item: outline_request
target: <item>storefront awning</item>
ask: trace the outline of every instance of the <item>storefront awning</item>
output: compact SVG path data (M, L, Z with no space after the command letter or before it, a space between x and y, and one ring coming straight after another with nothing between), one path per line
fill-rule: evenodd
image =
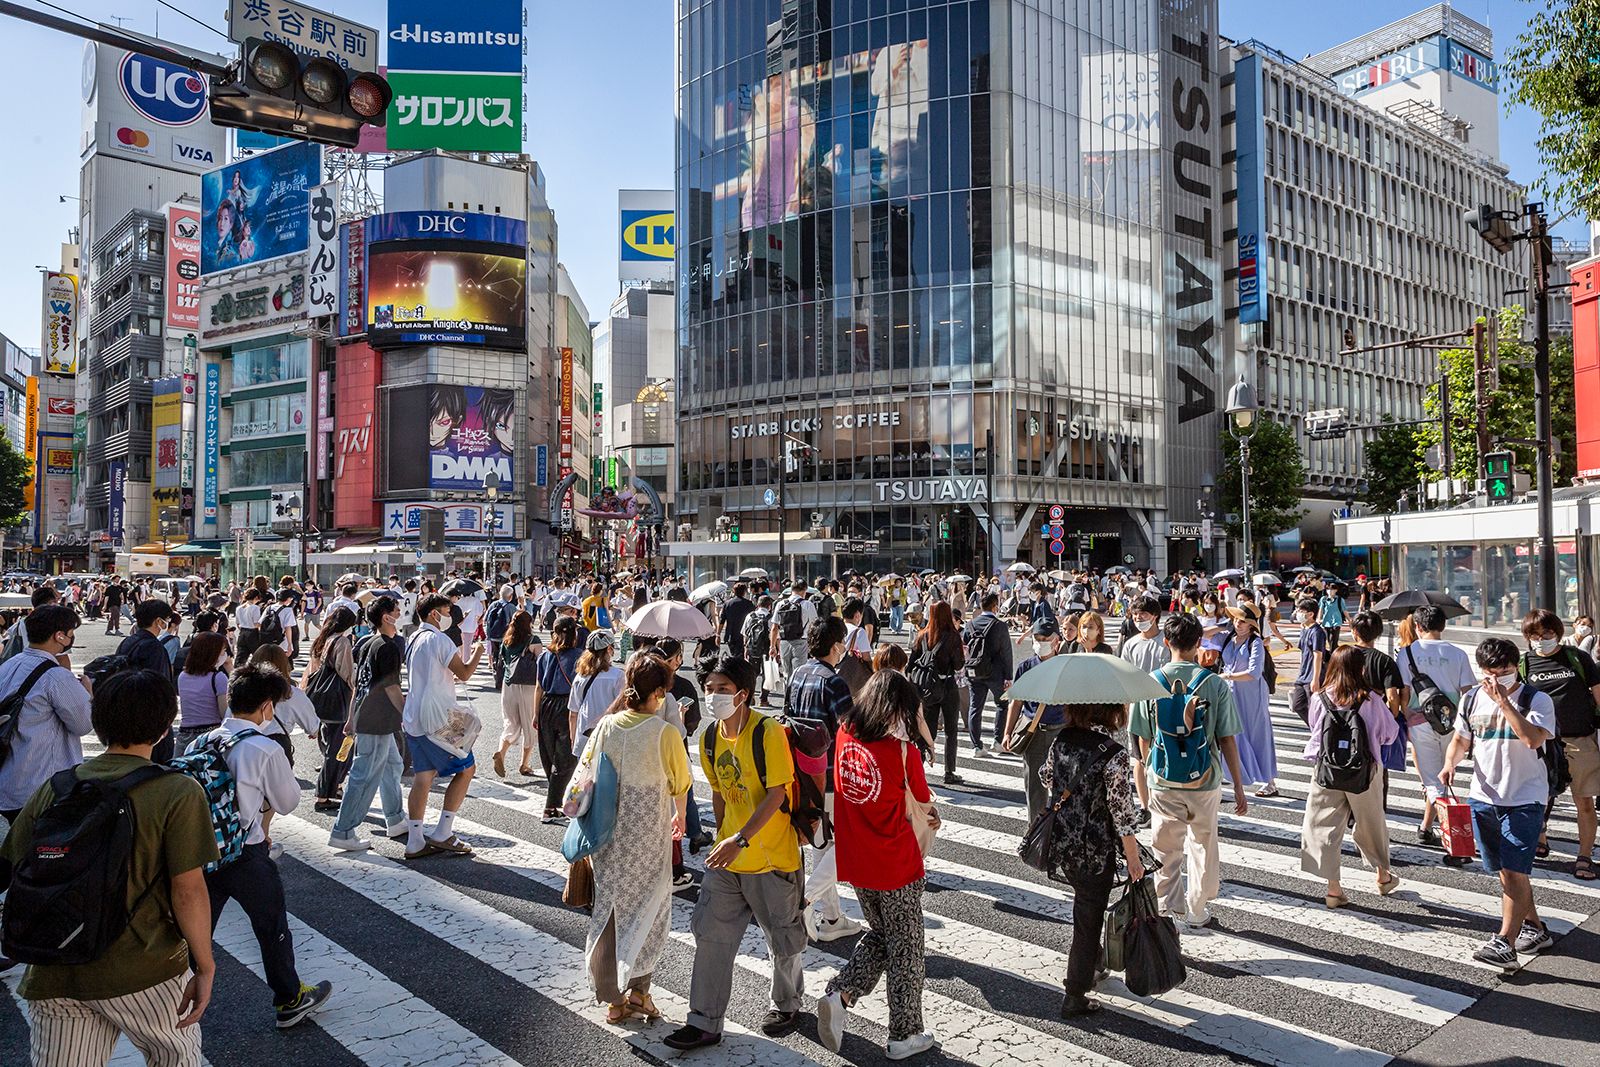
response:
M174 556L203 557L220 557L222 548L196 543L190 543L172 547L168 551L167 555Z

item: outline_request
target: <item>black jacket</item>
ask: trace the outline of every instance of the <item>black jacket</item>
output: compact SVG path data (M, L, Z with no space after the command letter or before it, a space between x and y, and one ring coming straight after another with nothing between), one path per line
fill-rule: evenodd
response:
M146 630L139 629L128 636L117 647L116 654L127 657L132 668L151 670L162 674L170 679L173 673L171 658L159 639Z
M1011 679L1013 672L1013 649L1009 629L1006 623L990 613L980 613L964 628L962 638L964 646L970 644L981 631L984 635L984 649L980 667L973 673L974 677L1003 685Z

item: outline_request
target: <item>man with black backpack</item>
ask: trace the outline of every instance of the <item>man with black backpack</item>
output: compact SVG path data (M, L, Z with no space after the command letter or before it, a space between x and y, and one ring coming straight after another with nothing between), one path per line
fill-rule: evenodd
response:
M1013 676L1013 649L1009 629L997 614L1001 595L996 590L983 594L980 603L980 612L964 629L962 637L965 653L965 670L970 681L971 699L966 726L976 754L981 755L985 752L982 723L984 706L991 692L995 698L994 749L998 751L1004 740L1004 712L999 698Z
M34 609L18 626L26 631L29 644L23 652L0 663L0 814L12 823L27 800L56 773L82 763L81 737L91 730L91 703L86 684L74 677L68 652L72 649L80 620L74 609L51 603Z
M496 692L502 691L505 667L501 660L500 651L502 641L517 610L514 587L508 583L500 587L499 597L484 615L484 635L488 644L493 676L493 687Z
M781 681L787 687L794 670L807 660L806 629L818 618L816 606L806 597L806 583L804 579L795 579L789 594L777 603L772 616L770 654L778 661Z
M28 1004L35 1067L98 1067L108 1062L118 1037L126 1035L156 1064L195 1067L201 1062L200 1018L209 1004L215 972L204 866L219 856L204 789L183 775L167 773L150 762L152 746L167 734L177 711L177 694L167 674L128 670L99 682L91 710L92 725L107 751L55 776L26 803L0 848L0 888L9 887L0 939L0 952L29 964L18 991Z
M1158 864L1155 887L1165 913L1193 928L1206 927L1214 920L1207 906L1219 893L1218 833L1222 759L1226 759L1237 815L1247 814L1248 804L1236 741L1241 725L1229 686L1218 676L1196 662L1203 631L1199 619L1186 613L1173 613L1164 620L1161 628L1173 661L1151 675L1172 697L1134 704L1128 730L1137 741L1146 767L1153 823L1152 849ZM1186 892L1179 874L1186 856L1190 859Z
M1557 774L1552 775L1552 785L1569 787L1576 811L1578 841L1573 876L1581 881L1595 881L1596 872L1592 857L1597 827L1595 797L1600 794L1600 746L1596 740L1597 708L1600 704L1600 666L1581 649L1560 643L1565 628L1559 616L1546 609L1536 609L1526 614L1521 629L1530 649L1522 656L1518 672L1528 686L1549 696L1554 704L1557 725L1556 738L1546 746L1546 761ZM1540 854L1548 853L1547 834L1541 833ZM1557 794L1554 790L1546 807L1546 824Z

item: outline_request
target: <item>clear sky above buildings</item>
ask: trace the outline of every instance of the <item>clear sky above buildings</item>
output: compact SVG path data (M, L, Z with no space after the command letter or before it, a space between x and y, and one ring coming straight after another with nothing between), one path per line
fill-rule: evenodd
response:
M593 316L602 315L616 291L616 190L670 186L673 179L673 0L529 0L528 150L543 166L560 227L560 252ZM78 216L76 202L57 200L78 190L81 42L58 33L7 19L0 36L0 78L8 102L0 111L0 138L8 165L0 168L0 203L7 205L8 230L0 262L0 331L27 348L38 344L40 289L35 265L56 266L59 245ZM1292 56L1305 56L1426 6L1425 0L1361 0L1353 4L1286 4L1279 0L1222 0L1222 29L1234 39L1258 38ZM229 55L235 46L153 0L78 0L62 5L96 20L123 19L127 28ZM1456 9L1491 26L1499 52L1520 32L1532 7L1521 0L1464 0ZM1527 182L1536 172L1535 127L1525 113L1503 117L1500 145L1514 177ZM328 0L323 6L380 28L385 20L382 0ZM223 28L223 0L170 0L211 26ZM1584 227L1573 222L1559 232L1581 238Z

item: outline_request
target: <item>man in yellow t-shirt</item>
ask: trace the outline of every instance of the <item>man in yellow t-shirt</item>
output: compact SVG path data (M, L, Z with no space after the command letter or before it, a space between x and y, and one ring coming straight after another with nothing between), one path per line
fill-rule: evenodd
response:
M767 937L772 965L772 1007L760 1026L763 1033L776 1039L795 1030L803 991L803 952L808 940L802 919L803 887L798 838L782 805L796 772L782 725L751 710L756 670L746 659L720 658L705 679L705 714L709 722L701 746L701 765L711 785L719 840L709 854L691 927L696 946L686 1025L663 1039L669 1047L683 1051L720 1043L740 942L752 916ZM754 745L761 744L762 765L758 774Z
M590 596L583 600L581 606L581 614L584 627L591 632L601 629L601 613L606 605L603 585L597 582L591 586Z

